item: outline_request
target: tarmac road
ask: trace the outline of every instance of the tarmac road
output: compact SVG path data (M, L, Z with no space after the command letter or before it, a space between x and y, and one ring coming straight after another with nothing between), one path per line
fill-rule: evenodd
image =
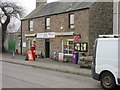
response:
M99 82L92 79L93 78L78 75L70 74L54 71L46 70L32 67L20 65L9 63L2 62L2 87L5 88L101 88L101 87Z

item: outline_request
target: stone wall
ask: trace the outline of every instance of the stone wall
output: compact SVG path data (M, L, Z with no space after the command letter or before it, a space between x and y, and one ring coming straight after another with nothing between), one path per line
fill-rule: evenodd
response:
M91 47L89 52L91 56L93 53L93 47L95 39L99 36L98 35L113 34L113 3L111 2L97 2L92 6L91 7L89 13L90 14L89 19L90 20L89 25L89 40L90 44L89 42L89 47Z
M29 26L29 22L28 20L22 21L23 38L23 42L26 42L27 38L26 39L25 34L37 33L52 32L74 32L74 34L81 34L81 41L84 42L88 42L89 40L88 34L89 30L89 9L85 9L85 10L78 11L67 13L65 13L57 15L49 16L51 19L51 29L49 30L45 30L45 18L47 17L37 18L33 19L34 25L33 29L35 30L33 32L29 31L28 24ZM73 36L56 36L56 38L54 39L50 39L50 57L53 58L53 52L56 51L58 53L62 52L62 40L65 39L72 39L75 37ZM38 51L42 51L42 52L45 57L45 39L36 39L36 46ZM69 26L69 14L70 14L73 13L75 14L75 27L74 29L70 29ZM24 52L28 49L24 48L23 47L23 52ZM60 28L63 27L63 29ZM32 36L31 38L33 38ZM87 54L89 54L88 52Z

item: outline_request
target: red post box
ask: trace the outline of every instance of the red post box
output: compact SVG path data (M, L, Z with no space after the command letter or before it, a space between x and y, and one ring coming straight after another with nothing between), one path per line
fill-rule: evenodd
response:
M34 61L35 59L35 51L36 47L35 46L31 46L31 50L33 57Z
M18 54L18 49L16 49L16 54Z

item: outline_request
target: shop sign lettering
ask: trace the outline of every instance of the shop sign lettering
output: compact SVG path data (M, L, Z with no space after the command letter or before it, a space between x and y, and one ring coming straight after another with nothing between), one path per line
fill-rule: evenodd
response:
M55 38L55 32L49 32L47 33L37 33L37 38Z

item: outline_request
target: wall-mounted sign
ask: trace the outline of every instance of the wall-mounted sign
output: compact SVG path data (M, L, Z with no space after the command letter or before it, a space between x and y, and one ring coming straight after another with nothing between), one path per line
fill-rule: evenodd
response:
M83 52L87 52L88 48L88 43L86 42L77 42L75 43L74 44L74 50L76 51Z
M26 37L35 37L37 35L35 34L25 34Z
M77 42L75 43L74 44L74 50L76 51L80 51L80 44L81 43Z
M23 42L23 47L26 47L26 42Z
M44 33L37 33L37 38L44 38Z
M80 37L79 36L75 36L74 39L74 41L79 41L80 39Z
M37 33L37 38L55 38L55 32L48 32L46 33Z
M74 39L74 41L79 41L81 37L81 35L79 34L75 34Z
M88 48L88 43L86 42L81 42L80 45L80 52L87 52Z

